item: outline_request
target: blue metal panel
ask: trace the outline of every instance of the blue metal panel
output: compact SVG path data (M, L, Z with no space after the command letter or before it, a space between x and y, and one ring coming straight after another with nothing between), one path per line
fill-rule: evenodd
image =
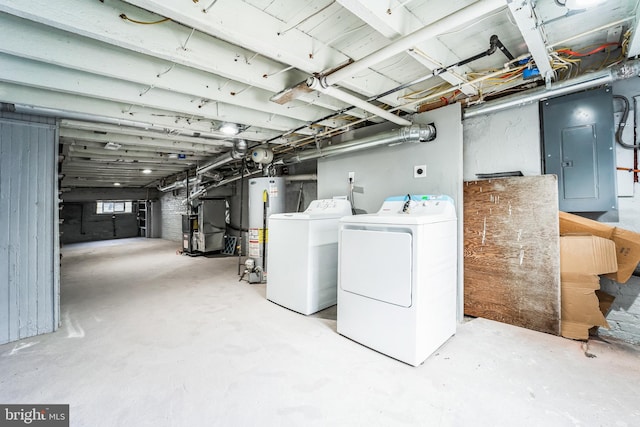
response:
M59 311L57 295L59 288L57 246L57 153L56 126L44 123L37 119L28 122L15 120L0 118L0 344L48 332L52 332L57 328Z

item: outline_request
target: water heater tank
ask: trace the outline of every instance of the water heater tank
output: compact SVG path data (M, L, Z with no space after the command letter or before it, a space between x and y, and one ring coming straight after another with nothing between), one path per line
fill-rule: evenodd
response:
M261 177L249 179L249 197L248 201L249 219L249 235L248 256L256 260L256 266L263 268L266 272L266 244L265 235L268 240L268 222L268 217L272 214L281 213L285 213L286 185L285 179L281 177Z

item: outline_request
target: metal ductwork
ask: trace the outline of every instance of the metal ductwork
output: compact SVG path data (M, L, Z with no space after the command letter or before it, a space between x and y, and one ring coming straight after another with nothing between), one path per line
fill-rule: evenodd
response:
M168 185L163 187L158 187L158 190L162 192L166 192L182 188L185 188L187 185L187 181L188 180L184 179L183 180L174 182L174 183ZM191 179L190 177L188 182L190 186L199 184L202 180L200 178L192 177Z
M576 78L552 84L550 88L543 87L538 89L530 90L522 94L507 96L480 106L472 107L468 108L464 111L463 118L466 119L485 114L493 113L510 108L526 105L548 98L567 94L611 83L640 75L640 60L634 60L597 72L586 74Z
M243 176L242 175L238 175L225 179L221 181L210 184L202 188L196 192L188 196L186 200L182 202L185 204L190 202L206 193L210 190L230 183L235 181L255 175L262 172L262 170L257 170L248 173Z
M395 129L375 135L324 148L320 150L311 150L305 153L301 153L293 157L284 160L285 165L323 157L327 157L339 155L383 145L396 145L406 143L418 143L431 141L435 139L436 135L436 127L432 124L419 124Z
M201 175L209 171L231 162L235 160L241 160L247 153L247 149L248 147L246 141L241 139L235 141L232 150L222 155L217 158L212 162L197 169L196 174Z

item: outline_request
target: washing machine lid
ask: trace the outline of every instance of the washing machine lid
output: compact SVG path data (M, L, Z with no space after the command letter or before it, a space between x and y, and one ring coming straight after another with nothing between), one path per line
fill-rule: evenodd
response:
M344 218L340 221L346 223L387 224L401 224L412 225L452 221L456 220L455 206L452 198L445 195L407 195L403 196L396 196L387 198L378 212L374 214L356 215L348 218Z
M270 220L274 219L301 220L311 220L334 219L352 215L351 203L347 200L341 199L322 199L312 201L307 209L303 212L287 213L275 214L270 216Z

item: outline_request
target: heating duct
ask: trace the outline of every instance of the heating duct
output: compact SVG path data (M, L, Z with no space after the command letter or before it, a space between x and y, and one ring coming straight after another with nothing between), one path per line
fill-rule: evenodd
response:
M243 159L247 152L247 144L245 140L235 140L232 150L220 156L210 163L197 169L197 177L189 178L188 183L190 186L199 184L203 181L201 175L211 170L235 160ZM187 180L185 178L184 180L175 182L164 187L158 187L158 191L165 192L186 187L187 185ZM200 189L198 195L202 194ZM191 199L197 197L197 196L189 198Z
M220 156L210 163L198 168L196 172L197 175L201 175L213 169L217 168L230 162L236 160L241 160L247 153L247 144L245 140L241 139L235 141L232 150Z
M187 180L186 178L184 179L173 183L163 187L158 187L158 190L162 192L166 192L183 188L187 186ZM188 185L190 186L199 184L201 182L200 178L193 177L188 179Z
M301 153L287 159L282 160L284 164L290 164L319 158L339 155L383 145L394 145L406 143L418 143L432 141L436 136L436 127L432 124L425 125L419 124L393 129L373 136L362 138L333 146L326 147L322 149Z
M373 136L357 139L344 143L322 149L318 151L310 151L307 153L302 153L288 159L279 161L273 163L286 164L291 164L313 159L338 155L383 145L394 145L406 143L416 143L432 141L436 136L436 129L433 124L423 125L418 124L410 126L393 129ZM185 202L189 202L199 197L204 194L209 190L235 181L241 179L240 175L223 180L223 181L211 184L188 196ZM244 176L247 177L262 172L258 170ZM198 174L203 173L199 169ZM208 164L205 168L210 169Z

